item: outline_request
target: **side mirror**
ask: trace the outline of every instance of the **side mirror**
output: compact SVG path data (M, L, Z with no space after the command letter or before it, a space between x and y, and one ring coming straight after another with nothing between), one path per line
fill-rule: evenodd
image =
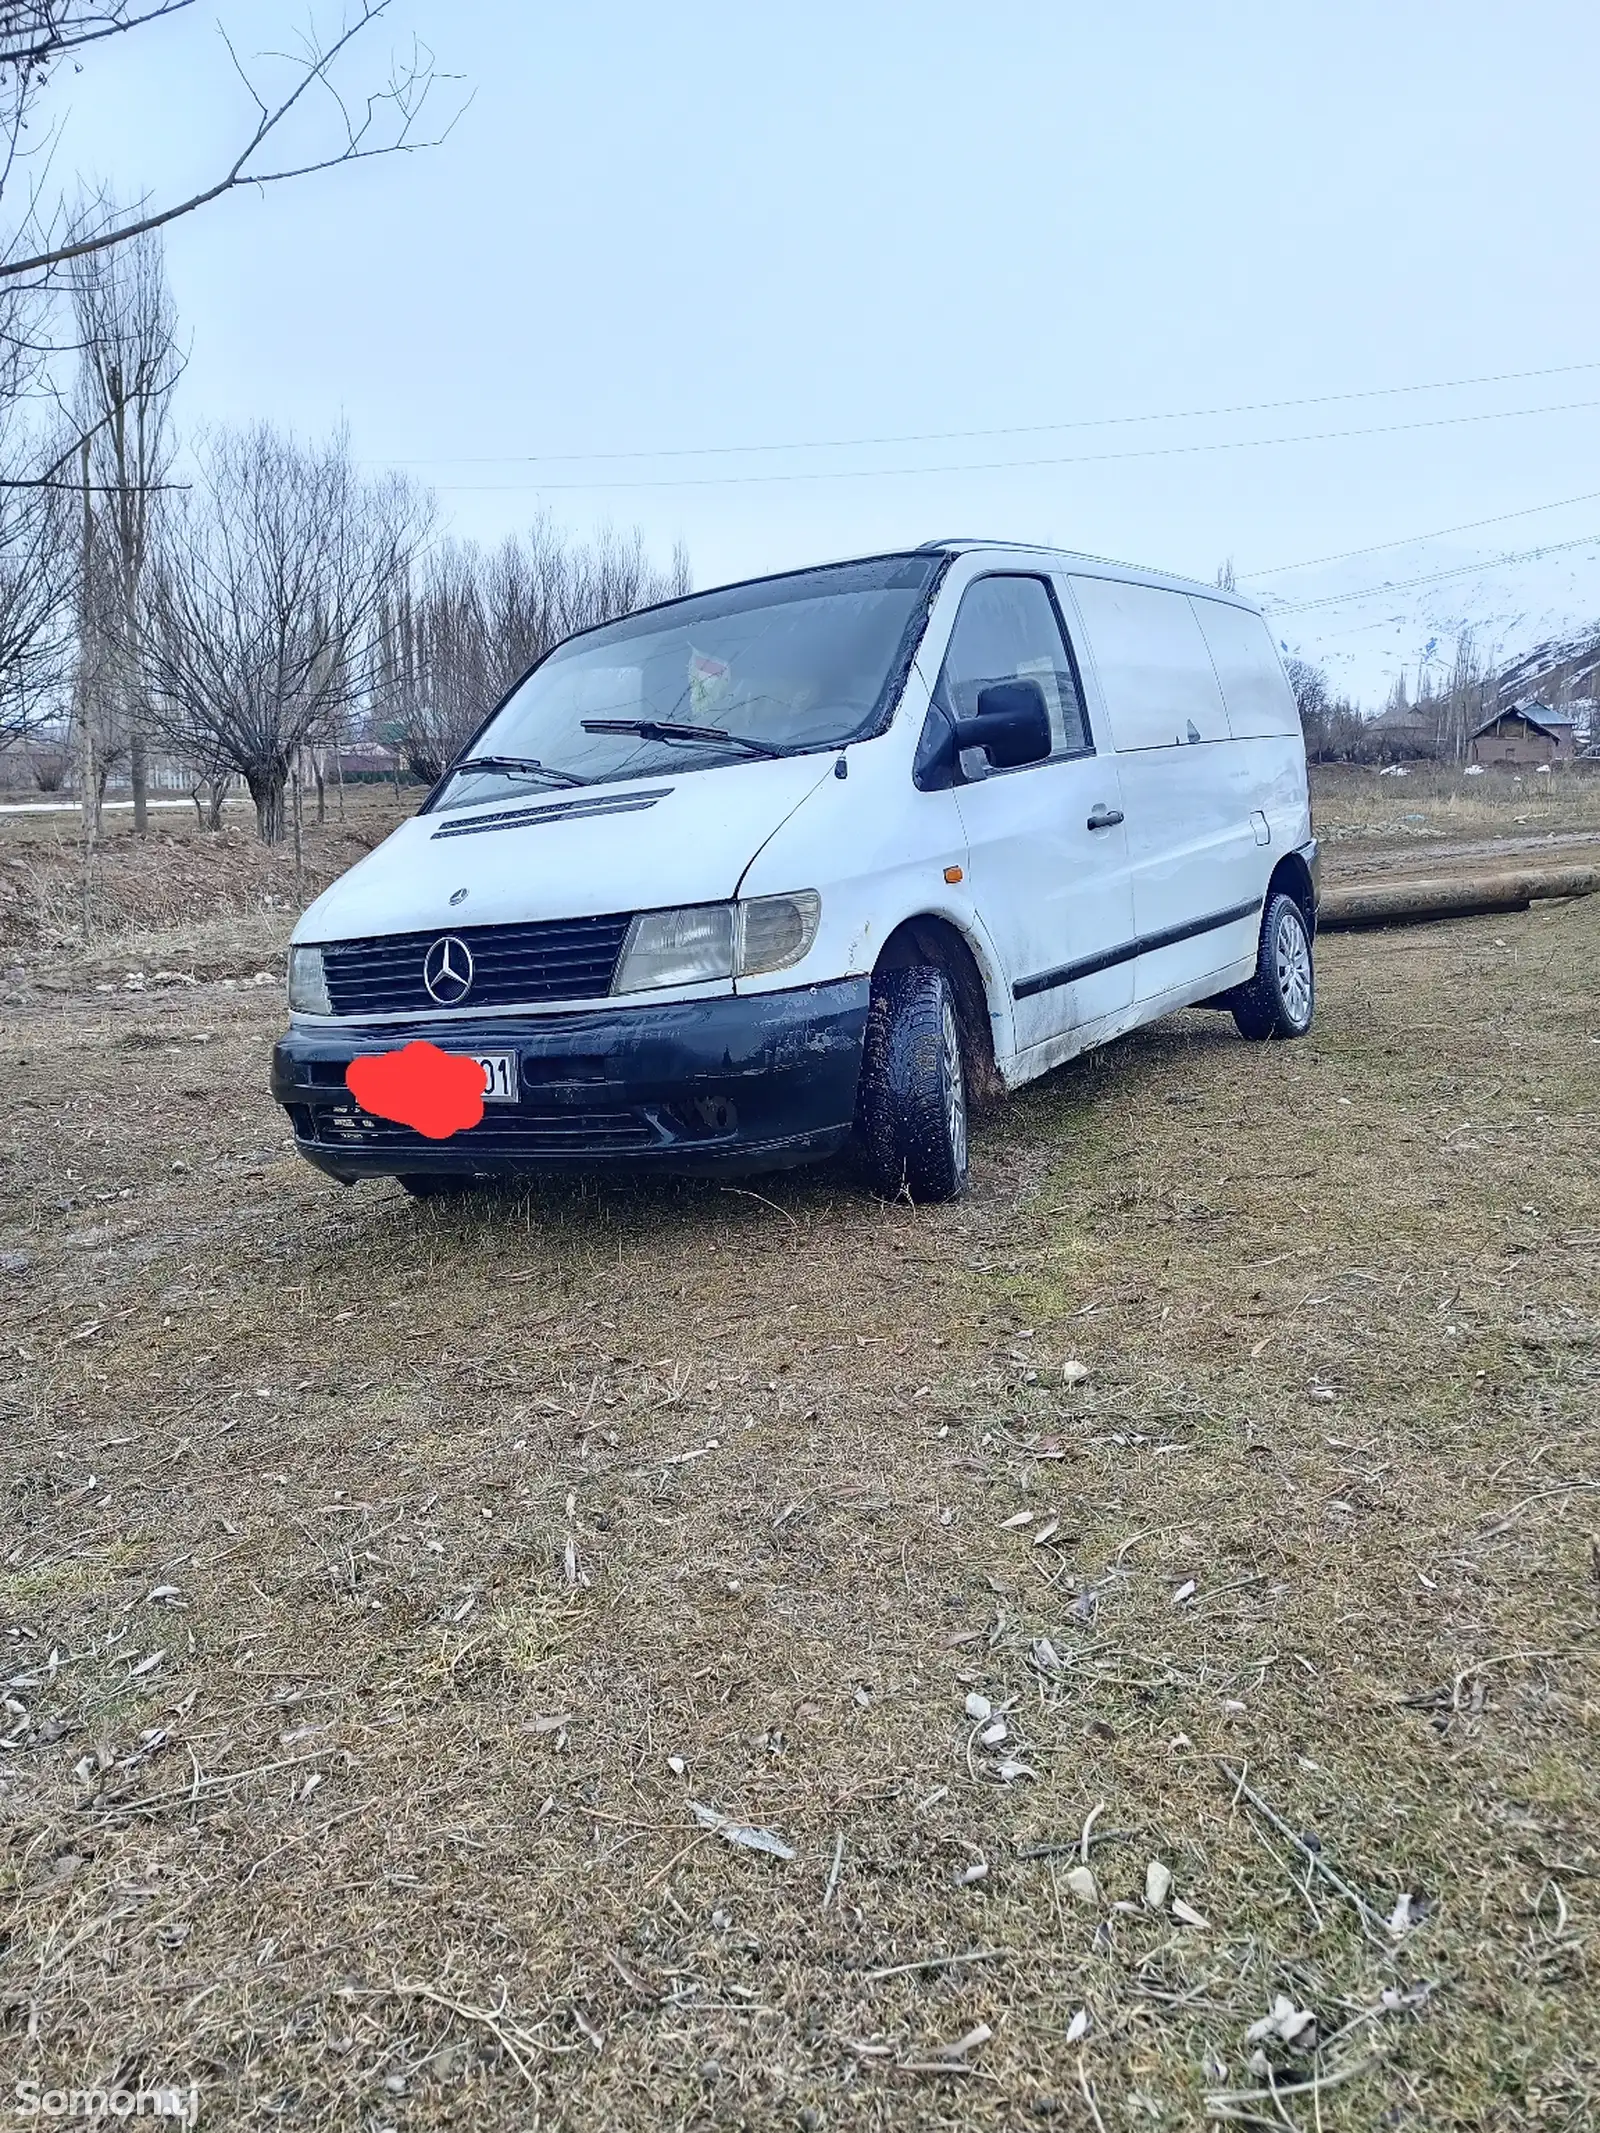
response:
M1052 739L1046 700L1040 683L1032 678L990 684L979 692L975 715L955 721L954 746L965 777L972 781L966 760L969 751L983 751L992 769L1009 769L1045 760L1051 755Z

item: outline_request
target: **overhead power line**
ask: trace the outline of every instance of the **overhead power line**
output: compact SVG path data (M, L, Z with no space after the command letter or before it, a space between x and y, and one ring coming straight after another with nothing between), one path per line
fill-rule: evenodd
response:
M810 470L764 473L647 478L634 480L435 484L444 493L533 493L629 491L891 479L1047 468L1238 451L1322 441L1339 441L1592 409L1600 405L1600 399L1538 407L1484 412L1328 432L1298 433L1287 436L1155 446L1108 452L901 468Z
M1449 390L1571 374L1600 368L1600 359L1573 364L1303 397L1144 414L1082 418L1062 422L987 428L729 445L529 454L455 455L391 459L382 463L393 466L595 464L629 460L732 456L768 453L873 448L930 442L979 441L992 438L1051 434L1148 423L1195 420Z
M1265 609L1274 618L1351 604L1359 600L1406 591L1456 578L1484 573L1519 563L1541 559L1545 556L1600 543L1600 532L1519 552L1510 552L1483 562L1461 565L1437 572L1398 581L1389 581L1350 592L1299 602L1273 603Z
M1453 534L1502 523L1528 515L1536 515L1600 498L1599 490L1539 505L1501 513L1468 522L1302 561L1236 573L1240 579L1259 579L1446 537Z

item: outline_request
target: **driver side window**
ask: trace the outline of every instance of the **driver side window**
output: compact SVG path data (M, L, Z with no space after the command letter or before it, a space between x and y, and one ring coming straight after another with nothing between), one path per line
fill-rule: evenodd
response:
M933 699L951 720L975 715L980 691L997 682L1034 679L1042 688L1050 720L1053 757L1084 752L1091 747L1080 687L1052 595L1044 581L1034 577L996 575L976 580L963 597Z

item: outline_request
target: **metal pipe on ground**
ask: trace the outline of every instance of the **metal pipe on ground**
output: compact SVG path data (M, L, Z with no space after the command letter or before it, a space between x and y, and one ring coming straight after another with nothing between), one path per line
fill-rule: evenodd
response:
M1600 869L1587 866L1565 866L1474 876L1335 887L1325 892L1318 907L1319 932L1422 923L1432 920L1526 909L1532 902L1586 896L1600 890Z

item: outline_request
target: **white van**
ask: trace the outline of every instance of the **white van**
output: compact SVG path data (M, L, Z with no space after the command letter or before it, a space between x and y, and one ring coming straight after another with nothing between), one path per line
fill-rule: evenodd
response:
M778 1168L856 1145L877 1190L934 1202L961 1193L968 1171L968 1109L1134 1027L1195 1003L1229 1009L1246 1038L1299 1037L1311 1026L1318 867L1298 710L1267 627L1250 602L1216 588L1034 547L955 541L723 587L644 610L562 642L508 694L414 817L309 907L289 951L290 1030L276 1048L272 1082L306 1158L341 1181L390 1175L418 1194L547 1167ZM351 1059L421 1039L483 1063L482 1120L440 1139L359 1108L344 1079Z

